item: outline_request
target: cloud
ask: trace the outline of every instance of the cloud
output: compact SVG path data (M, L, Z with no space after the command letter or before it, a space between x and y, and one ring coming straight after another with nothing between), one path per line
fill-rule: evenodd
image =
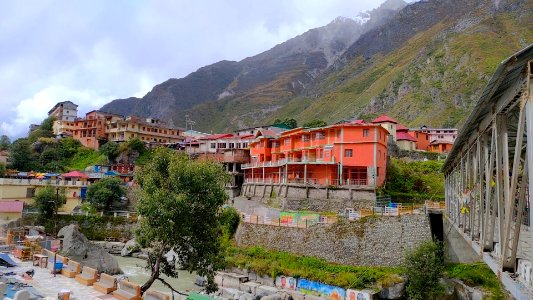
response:
M9 0L3 2L0 14L0 78L2 85L0 92L0 105L8 109L0 110L0 133L16 137L26 134L29 124L39 122L46 117L47 111L58 101L70 100L80 105L80 114L99 107L110 100L134 96L141 97L155 85L172 77L179 78L203 66L222 60L240 60L264 51L312 28L325 25L339 15L354 16L361 10L372 9L383 1L365 0L361 1L345 0L295 0L261 1L239 0L204 1L167 0L155 1L108 1L102 0L69 2L54 0L18 1Z

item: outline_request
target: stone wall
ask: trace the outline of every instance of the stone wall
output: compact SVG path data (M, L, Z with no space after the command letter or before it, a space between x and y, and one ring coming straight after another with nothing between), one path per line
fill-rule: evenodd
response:
M280 204L280 209L291 210L333 211L340 212L347 208L352 208L356 209L373 207L375 202L375 191L372 189L364 188L360 189L336 188L337 189L308 187L295 185L263 184L244 184L242 190L242 195L250 199L268 204L272 202Z
M317 225L307 228L280 227L267 225L261 225L246 223L241 223L236 234L237 245L241 247L261 246L267 249L289 252L300 255L319 257L335 263L366 266L399 266L403 261L404 255L408 249L412 249L422 242L431 238L431 234L429 222L427 215L406 215L398 217L372 217L366 218L361 221L349 222L342 222L332 225Z

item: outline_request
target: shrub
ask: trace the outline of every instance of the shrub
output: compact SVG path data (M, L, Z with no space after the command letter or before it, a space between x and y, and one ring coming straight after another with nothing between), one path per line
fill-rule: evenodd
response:
M416 248L406 255L405 269L408 280L406 291L410 299L419 300L429 299L437 295L440 291L439 279L443 273L444 269L443 252L443 247L442 243L437 243L432 241L428 241Z

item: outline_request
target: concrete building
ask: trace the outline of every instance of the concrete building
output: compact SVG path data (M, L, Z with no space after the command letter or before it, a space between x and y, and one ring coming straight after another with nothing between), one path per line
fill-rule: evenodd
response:
M398 145L399 149L404 150L412 151L416 150L416 145L417 139L410 134L408 128L400 124L399 123L396 127L396 144Z
M389 132L380 124L363 124L345 123L314 129L298 128L286 131L277 136L264 135L260 132L250 146L251 163L242 166L245 172L245 182L254 183L285 184L291 183L316 186L351 186L380 187L384 182L385 178L387 154L387 139Z
M105 131L107 135L107 141L123 142L133 138L137 138L147 143L154 143L158 144L165 143L177 143L182 142L185 138L182 134L183 130L181 129L173 128L168 126L160 120L151 118L143 119L139 117L133 116L125 118L114 118L111 116L106 117Z
M56 180L16 178L0 178L0 202L6 200L12 201L16 199L21 201L29 205L33 204L33 198L38 190L50 185L55 188L59 188L58 192L64 192L67 199L67 203L58 209L62 212L71 212L75 207L80 205L82 197L85 194L88 183L87 181L77 180Z
M385 115L382 115L370 122L373 124L379 124L389 132L389 136L391 137L394 142L396 142L396 129L398 122L395 120Z
M115 119L122 118L119 116L110 114L94 110L86 114L85 118L78 119L74 122L75 126L73 130L73 134L72 137L80 142L83 146L97 150L99 149L100 144L104 143L107 139L106 126L106 118Z
M55 119L53 126L53 131L55 135L58 135L66 133L72 133L75 126L74 122L77 118L77 105L70 101L64 101L56 104L48 113L48 117L54 117Z

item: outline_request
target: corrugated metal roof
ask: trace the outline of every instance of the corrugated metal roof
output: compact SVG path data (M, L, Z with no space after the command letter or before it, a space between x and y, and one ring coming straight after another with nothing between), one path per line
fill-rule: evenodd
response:
M459 155L463 148L468 142L473 133L477 135L478 126L486 115L492 114L492 104L497 101L499 97L503 93L513 84L520 79L520 76L527 66L527 61L533 59L533 43L527 47L516 53L505 60L499 65L492 77L489 81L475 107L462 128L461 128L450 153L443 167L445 173L451 168L454 161Z

